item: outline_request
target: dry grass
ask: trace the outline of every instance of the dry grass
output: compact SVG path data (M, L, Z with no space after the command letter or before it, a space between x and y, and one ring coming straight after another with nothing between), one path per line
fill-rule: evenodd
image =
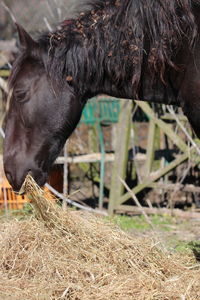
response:
M180 257L160 249L158 244L151 240L146 240L130 236L99 218L85 213L69 211L63 212L56 203L46 199L43 193L29 177L26 181L25 188L34 201L38 217L30 220L19 221L15 220L5 222L1 224L0 245L0 299L46 300L55 299L97 300L122 299L126 300L133 299L140 300L157 299L187 299L194 300L200 299L200 267L193 267L195 262L192 256Z

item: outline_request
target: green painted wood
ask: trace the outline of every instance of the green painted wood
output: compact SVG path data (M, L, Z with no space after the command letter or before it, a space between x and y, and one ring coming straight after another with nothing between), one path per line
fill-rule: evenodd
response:
M122 99L121 104L121 109L117 131L117 135L118 135L115 152L115 160L113 164L111 182L109 205L108 210L109 214L112 214L116 205L117 201L123 193L124 189L123 185L119 182L119 175L123 180L125 177L126 172L128 157L128 150L130 137L131 119L131 114L133 105L133 101L123 101Z

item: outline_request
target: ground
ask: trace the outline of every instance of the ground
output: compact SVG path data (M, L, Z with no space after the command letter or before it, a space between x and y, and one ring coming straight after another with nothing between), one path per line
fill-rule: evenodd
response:
M107 217L105 218L118 225L122 229L134 235L141 236L146 236L155 238L160 241L165 247L173 252L176 251L188 251L188 249L194 250L198 258L200 254L200 219L189 219L183 218L173 217L166 215L154 215L149 217L154 229L152 230L151 226L148 224L143 216L137 216L115 215L113 218ZM31 217L33 212L30 204L26 204L23 210L10 212L10 214L6 217L11 218L23 219ZM3 219L6 218L5 214L2 211L0 217Z
M194 249L200 253L200 219L185 219L172 217L165 215L163 216L155 215L150 217L150 219L154 227L154 231L152 229L143 216L136 216L132 217L124 216L115 216L112 220L119 225L122 229L127 231L133 234L139 235L150 236L158 238L167 248L173 251L186 251L189 249Z

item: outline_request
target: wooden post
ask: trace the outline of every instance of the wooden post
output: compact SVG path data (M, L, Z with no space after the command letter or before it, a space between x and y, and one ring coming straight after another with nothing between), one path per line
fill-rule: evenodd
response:
M109 214L113 214L114 209L122 194L123 194L124 188L122 184L120 183L119 178L125 179L126 171L128 156L128 151L130 135L131 121L131 114L133 105L133 101L122 100L121 103L121 111L120 113L117 134L116 146L115 153L115 160L113 164L111 183L110 195L109 204L108 210Z
M68 192L68 168L67 155L68 157L67 146L68 142L66 142L64 148L64 153L65 161L63 165L63 195L67 200ZM63 210L66 210L67 208L67 201L65 200L63 200L62 205Z
M151 118L150 122L148 135L147 150L147 159L145 165L146 177L148 177L151 171L154 159L155 141L155 131L156 127L155 123Z
M94 127L94 125L91 126L90 124L88 132L88 137L89 151L92 153L97 153L99 150L99 142L98 137L97 126L96 123Z

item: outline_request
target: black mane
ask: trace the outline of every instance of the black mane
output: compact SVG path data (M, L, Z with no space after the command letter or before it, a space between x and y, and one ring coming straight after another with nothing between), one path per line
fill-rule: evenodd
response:
M142 66L146 64L153 78L160 78L161 82L166 83L165 72L167 68L179 68L173 61L176 55L185 42L192 47L197 37L197 27L194 12L196 5L200 5L200 0L100 0L91 2L91 9L88 11L84 11L75 19L66 21L62 23L59 29L52 33L45 34L39 38L38 43L45 49L48 54L48 59L47 70L51 78L59 84L66 80L75 86L78 82L78 91L82 94L86 93L85 88L86 84L93 82L94 88L102 85L104 80L108 77L112 79L114 84L122 88L121 83L125 81L131 81L133 89L133 97L137 94L141 78ZM20 66L26 54L22 54L14 68L11 77L11 86Z

